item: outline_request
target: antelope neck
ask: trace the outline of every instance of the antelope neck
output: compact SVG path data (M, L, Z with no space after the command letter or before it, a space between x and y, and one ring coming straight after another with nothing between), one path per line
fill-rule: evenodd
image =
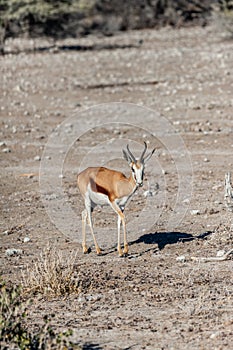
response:
M135 186L138 187L138 185L135 178L134 177L132 173L131 173L128 179L129 182Z

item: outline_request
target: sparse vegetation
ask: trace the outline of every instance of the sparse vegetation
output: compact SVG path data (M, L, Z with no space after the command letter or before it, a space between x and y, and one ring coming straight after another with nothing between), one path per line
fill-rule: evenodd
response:
M48 0L8 0L10 1L3 0L0 5L0 25L4 33L6 38L10 36L17 36L24 35L35 36L46 35L54 37L63 36L62 32L70 31L71 35L75 34L71 27L71 23L66 27L67 18L76 19L76 24L77 26L77 21L86 16L91 14L91 11L94 1L90 0L85 1L81 0L77 1L71 0L66 0L53 2Z
M231 37L233 37L233 0L224 0L220 1L219 11L217 11L217 20L221 29L222 30L229 34L230 34Z
M232 41L222 39L222 33L211 26L206 28L195 27L189 28L133 31L106 38L93 35L86 39L61 40L51 49L51 40L43 38L29 40L22 38L6 40L5 57L0 56L1 94L1 137L0 141L1 163L1 232L1 272L4 279L14 284L21 283L22 270L26 277L20 290L19 305L26 307L25 316L21 318L21 329L36 340L41 336L41 349L60 348L56 343L60 333L69 328L73 329L71 340L83 344L83 349L155 349L232 349L232 313L232 254L222 263L193 261L189 257L214 257L231 249L233 240L232 214L225 206L223 195L225 171L233 172L232 133L232 66L233 58ZM92 252L86 255L81 254L81 212L83 207L76 183L78 168L87 163L95 165L97 160L116 169L124 165L121 158L121 143L141 143L148 138L149 144L158 147L157 157L148 169L148 188L155 183L159 187L154 197L144 197L144 191L140 189L138 201L131 201L128 214L130 225L129 236L131 253L127 258L117 259L114 249L115 215L96 211L95 222L104 254L98 257ZM40 275L46 273L44 267L49 249L43 251L48 241L60 249L61 261L60 267L64 274L73 251L78 251L73 267L67 287L58 296ZM47 191L39 181L38 175L40 164L36 159L43 156L46 161L46 172L41 171L41 179L48 174L48 181L58 180L62 185L63 197L53 186ZM61 207L60 219L64 218L64 234L58 232L47 210L47 204L52 209L55 203ZM72 222L72 234L69 238L69 223L62 207L63 200L77 216L77 221ZM53 159L55 155L62 160L62 180L55 176ZM177 136L182 139L192 163L192 169L188 170L184 155L186 151L175 142ZM0 348L19 349L16 341L5 339ZM84 128L89 129L73 144L72 137ZM52 158L45 151L53 135ZM61 144L71 142L68 152L60 153ZM180 223L176 222L180 209L187 211ZM6 253L9 248L22 250L20 255ZM182 173L177 172L176 158L182 169ZM168 223L174 217L174 226L168 229ZM191 194L184 192L185 187L193 190ZM116 100L132 104L115 104ZM43 315L55 314L50 320ZM39 196L45 194L46 204ZM148 222L156 223L149 229ZM30 273L39 280L28 277ZM151 112L142 106L150 106ZM88 241L92 237L88 229ZM63 51L55 47L66 47ZM37 346L31 343L31 350ZM64 126L59 132L58 125Z
M2 0L0 4L0 40L2 53L4 50L4 41L9 37L16 37L24 35L32 37L45 36L49 36L54 38L75 37L95 32L101 32L108 35L120 30L149 28L167 25L176 26L181 26L187 23L201 24L202 25L206 24L211 10L211 0L198 0L194 1L180 0L176 1L168 0L144 1L140 0L132 0L127 2L116 0L109 1L103 0L64 0L60 1L40 0Z
M69 330L64 332L58 333L54 330L50 323L50 318L45 315L43 325L39 326L39 329L35 332L28 330L25 320L27 313L27 308L30 302L23 302L21 295L21 288L17 286L6 287L5 283L1 283L0 288L0 348L3 350L11 349L30 350L52 350L73 349L73 346L68 338L73 333Z
M47 297L51 297L70 294L79 292L81 287L81 283L78 278L75 278L75 263L76 253L71 253L68 257L63 255L61 251L55 250L57 249L53 247L49 246L42 251L38 259L34 263L27 267L26 271L23 274L23 288L24 292L31 294L35 293L39 293Z

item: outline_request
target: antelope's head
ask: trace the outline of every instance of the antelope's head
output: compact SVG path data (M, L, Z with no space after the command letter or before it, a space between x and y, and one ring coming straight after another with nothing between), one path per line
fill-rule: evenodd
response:
M144 149L139 159L136 159L132 153L129 149L129 145L128 144L125 151L123 148L123 155L126 160L128 163L131 169L132 175L135 181L137 186L143 186L143 179L144 175L145 163L150 159L153 154L155 150L154 148L150 153L145 156L145 155L147 148L147 144L148 143L144 142Z

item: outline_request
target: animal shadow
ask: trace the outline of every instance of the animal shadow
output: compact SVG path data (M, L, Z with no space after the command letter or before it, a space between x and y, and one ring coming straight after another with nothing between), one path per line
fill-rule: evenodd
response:
M82 344L82 349L85 350L101 350L102 348L99 344L89 343L84 343L86 344Z
M192 241L196 239L200 239L202 240L204 239L212 233L212 231L207 231L197 236L193 236L193 235L189 233L177 232L158 232L146 234L143 235L136 240L130 243L130 245L141 243L146 243L144 244L152 245L157 244L159 250L162 250L166 245L175 244L179 242L183 242Z

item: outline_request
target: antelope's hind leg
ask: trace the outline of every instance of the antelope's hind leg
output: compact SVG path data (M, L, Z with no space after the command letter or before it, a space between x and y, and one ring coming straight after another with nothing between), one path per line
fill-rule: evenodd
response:
M118 215L118 243L117 248L119 256L121 257L128 254L128 244L127 242L126 231L125 216L123 212L123 209L115 202L111 202L111 205L113 209ZM123 227L124 239L124 250L122 251L121 247L121 243L120 239L121 223Z
M97 242L94 232L92 218L92 214L93 208L91 207L91 203L89 206L89 202L87 206L86 204L87 215L90 228L93 239L95 246L96 251L99 256L101 254L101 250Z
M87 211L85 208L82 212L82 243L83 253L86 254L88 253L88 249L86 243L86 229L87 215Z

